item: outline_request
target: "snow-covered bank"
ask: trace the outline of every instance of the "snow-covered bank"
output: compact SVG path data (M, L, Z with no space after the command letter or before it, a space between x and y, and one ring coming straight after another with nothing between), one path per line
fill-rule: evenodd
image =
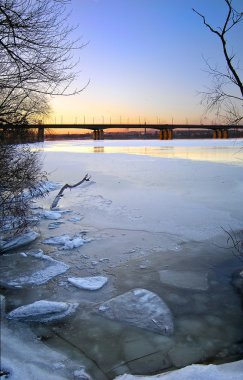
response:
M116 380L152 380L156 379L167 380L242 380L243 368L243 359L241 361L219 365L192 365L176 371L159 375L151 376L143 376L123 375L116 378Z
M3 378L14 380L60 380L75 379L90 380L91 378L87 373L82 365L76 360L46 346L27 328L19 322L14 328L10 326L4 325L1 334L1 341L5 343L1 348L1 369L9 375L1 377ZM171 372L153 376L138 376L126 374L116 377L116 380L153 380L157 379L166 380L242 380L243 366L243 360L235 362L219 365L193 365ZM101 374L92 379L94 380L105 379Z
M242 228L243 214L241 204L243 189L243 163L235 162L235 157L240 148L231 141L208 141L183 141L184 147L176 142L149 142L147 155L138 151L145 142L128 142L136 145L137 152L125 141L127 152L117 151L103 155L101 147L117 149L118 142L63 142L45 143L44 169L50 174L50 180L63 185L76 183L88 172L92 177L92 182L65 192L56 214L47 212L57 193L53 192L47 197L39 201L40 235L31 245L32 249L44 251L41 257L34 256L22 248L3 256L0 260L3 267L7 314L28 304L28 310L35 310L36 302L45 300L48 306L55 306L54 302L60 302L61 308L70 303L79 305L65 323L32 327L36 333L41 329L43 337L48 336L46 352L44 340L37 345L43 350L41 364L36 362L37 380L49 380L48 376L59 374L60 379L82 378L82 373L86 372L94 380L110 380L119 375L132 373L138 375L163 372L205 361L209 358L238 358L242 349L242 310L240 298L231 285L231 276L240 264L227 247L227 238L221 228L237 230ZM19 374L23 357L20 345L24 335L25 326L21 324L22 338L18 336L15 326L19 324L11 319L5 326L7 333L3 335L3 343L9 350L5 357L13 354L12 371ZM192 371L199 379L205 372L209 378L218 379L216 372L222 367L197 367L187 368L187 376ZM39 367L49 365L52 352L60 352L64 359L59 361L54 360L56 370L52 373L43 375ZM165 314L163 310L169 310L169 334L161 334L157 327L165 328L161 323ZM33 339L28 335L26 326L25 350L34 349L38 357L38 346L32 347ZM24 364L35 370L34 352ZM220 163L211 158L215 147L221 158ZM32 380L34 372L23 372L24 380ZM164 376L177 376L180 380L186 377L180 372L174 372ZM71 357L77 358L78 364L65 366ZM235 373L238 377L237 364L233 363L229 373ZM210 149L210 155L203 161L207 149L200 146L205 143ZM132 296L135 289L139 289L142 300ZM183 159L178 158L178 150L173 147L179 147L184 153ZM152 293L156 306L149 307ZM156 313L157 300L162 312ZM11 280L21 288L13 287ZM184 157L188 147L188 158Z

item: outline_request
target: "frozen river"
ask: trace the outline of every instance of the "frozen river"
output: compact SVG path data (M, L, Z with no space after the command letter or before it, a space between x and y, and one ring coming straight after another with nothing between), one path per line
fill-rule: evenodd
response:
M63 185L76 183L88 172L92 180L65 193L59 204L62 214L54 230L49 227L55 221L43 218L38 228L40 236L29 248L40 249L51 258L69 266L67 271L40 285L36 283L18 288L6 287L4 291L7 302L7 311L40 300L58 301L78 303L78 307L73 315L62 323L44 324L29 323L33 332L50 348L62 356L54 360L51 353L46 358L46 367L53 370L58 379L84 378L77 375L82 365L94 380L112 379L124 373L141 374L154 374L202 362L220 362L239 359L242 355L243 325L242 300L231 284L232 273L243 265L227 244L227 231L237 231L242 229L243 217L242 201L243 187L243 140L227 140L115 141L63 141L47 142L39 146L44 168L50 181ZM161 334L150 328L141 328L124 319L124 310L121 306L119 317L112 320L99 313L97 309L108 301L137 288L145 289L158 295L170 309L174 327L172 334ZM102 276L107 278L107 282L101 289L93 291L76 288L67 278L79 278L87 276ZM44 240L65 235L71 238L76 237L84 239L86 243L76 248L62 250L58 244L43 244ZM26 272L26 263L23 256L12 253L5 256L2 266L11 267L15 277ZM58 191L57 189L34 205L42 208L37 210L48 210ZM41 376L42 366L38 361L35 365L38 375L37 380L48 379L47 374ZM9 321L9 329L17 329L15 322ZM29 268L35 269L35 259L29 261ZM30 249L22 248L19 252ZM20 324L20 331L25 328Z

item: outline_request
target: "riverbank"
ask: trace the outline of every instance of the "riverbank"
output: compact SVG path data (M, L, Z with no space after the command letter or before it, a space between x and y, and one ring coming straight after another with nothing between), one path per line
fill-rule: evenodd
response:
M243 174L240 160L235 160L240 147L231 142L217 141L215 147L210 146L210 152L198 141L192 146L188 141L178 149L170 143L155 141L155 150L136 142L135 147L143 150L144 154L133 146L126 146L126 153L109 149L114 147L106 144L103 150L95 143L45 143L43 152L44 168L49 173L49 179L62 185L77 183L87 171L91 176L91 181L80 187L65 192L60 204L60 218L55 221L44 217L58 191L54 191L34 207L40 219L39 238L28 247L16 250L16 256L12 253L6 256L4 261L19 262L14 275L18 280L25 273L27 260L35 271L49 262L28 255L29 249L42 249L45 255L69 267L65 272L42 284L25 284L21 288L5 287L7 313L20 306L43 299L62 302L79 302L79 307L70 319L52 326L31 324L34 334L32 338L26 338L26 343L35 352L31 345L37 336L50 338L37 342L44 351L39 364L35 364L34 358L27 355L26 366L42 368L46 355L51 358L50 349L63 357L52 362L60 365L54 371L58 378L72 379L82 365L95 380L112 379L123 373L143 374L158 373L205 361L218 355L224 358L233 356L232 346L239 354L242 329L242 307L240 297L231 285L231 275L240 264L227 245L227 238L222 229L235 231L242 228L242 213L241 202L243 186ZM170 337L142 329L121 320L109 320L97 314L97 309L104 303L135 288L145 289L158 295L168 306L173 316L174 332ZM99 275L107 277L107 283L99 290L92 292L74 287L67 279L70 278ZM65 235L69 245L75 236L85 240L85 244L67 249L59 244L44 244L44 240ZM24 359L18 348L13 354L16 366ZM9 321L6 328L17 333L17 322ZM158 148L162 148L162 155L158 155ZM27 257L17 254L25 251ZM46 362L51 367L50 360L46 356ZM24 336L25 326L20 324ZM5 338L11 342L10 333ZM47 378L40 374L39 380ZM48 354L43 344L48 345ZM57 223L54 229L49 226Z

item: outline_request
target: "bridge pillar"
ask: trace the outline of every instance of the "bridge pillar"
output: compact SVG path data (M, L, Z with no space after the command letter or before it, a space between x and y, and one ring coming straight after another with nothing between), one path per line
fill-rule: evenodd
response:
M102 129L96 129L98 130L93 130L93 139L96 140L103 140L104 138L104 130Z
M217 135L218 139L222 139L223 137L223 131L220 129L217 130Z
M162 140L169 140L173 139L173 130L171 129L161 129L159 133L159 139Z
M173 130L171 129L169 130L168 131L168 140L172 140L173 138Z
M99 131L99 140L103 140L104 138L104 131L105 130L101 129Z
M213 130L213 138L216 139L217 139L217 130Z
M228 129L224 129L223 132L223 138L228 139L229 138L229 134Z
M38 129L37 138L38 142L43 142L44 140L44 126L39 126Z

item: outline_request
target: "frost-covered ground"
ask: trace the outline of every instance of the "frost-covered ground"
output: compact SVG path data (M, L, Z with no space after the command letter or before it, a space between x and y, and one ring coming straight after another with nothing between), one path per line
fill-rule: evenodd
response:
M60 185L77 183L88 172L92 180L70 191L66 189L57 209L50 213L49 208L58 190L51 192L49 196L33 205L34 212L41 220L38 230L39 236L31 245L18 248L0 258L4 274L1 281L6 299L6 311L10 312L24 305L36 303L24 310L35 310L34 320L51 320L57 310L66 310L67 305L75 305L74 312L68 319L52 325L35 323L25 327L23 320L4 319L3 348L3 364L13 374L8 378L29 380L89 378L96 380L112 379L125 373L145 375L163 372L210 360L215 363L239 359L242 355L242 309L240 297L231 285L231 274L242 265L227 246L227 234L222 230L235 231L242 229L243 159L243 140L201 140L141 141L75 141L47 142L41 147L44 165L51 181ZM243 362L220 368L195 366L161 377L171 379L207 379L238 379ZM16 311L9 316L21 315ZM132 297L137 294L142 296L138 299ZM166 330L168 323L170 327L167 335Z

